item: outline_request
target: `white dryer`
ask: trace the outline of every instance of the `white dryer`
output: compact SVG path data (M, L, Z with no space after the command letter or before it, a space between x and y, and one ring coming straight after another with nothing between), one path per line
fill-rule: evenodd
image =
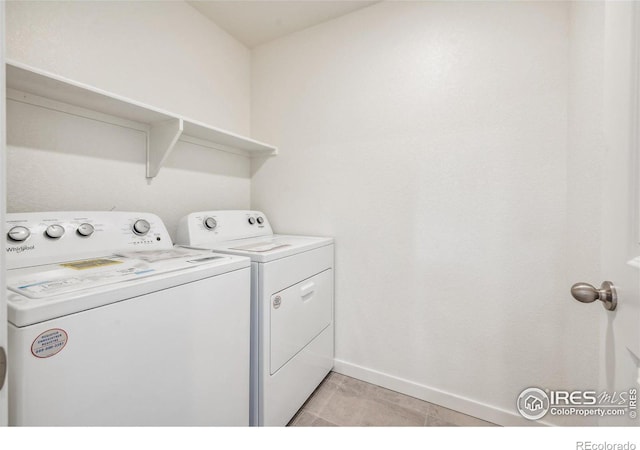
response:
M211 249L217 252L251 257L252 270L251 415L251 424L263 426L285 426L331 369L334 361L333 290L333 273L334 247L332 238L279 235L274 235L266 216L259 211L208 211L193 213L181 219L176 240L177 244L191 248Z
M8 214L6 218L10 381L9 402L10 424L22 426L130 426L249 425L250 259L201 251L174 248L162 220L153 214L122 212L47 212L41 213Z

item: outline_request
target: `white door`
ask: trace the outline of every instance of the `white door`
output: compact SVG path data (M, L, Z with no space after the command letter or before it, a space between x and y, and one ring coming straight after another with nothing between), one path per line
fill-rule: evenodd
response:
M0 118L0 160L0 223L4 224L5 200L5 135L5 92L4 85L5 87L4 36L4 2L0 2L0 45L0 87ZM0 383L1 385L6 366L3 360L4 351L7 347L7 327L5 287L5 277L4 250L0 254ZM0 426L6 426L8 418L7 384L5 381L4 386L0 386ZM3 249L5 248L4 235L0 239L0 243Z
M638 388L640 348L640 243L639 196L640 105L640 5L635 2L607 2L605 10L604 113L604 129L606 152L602 172L595 175L603 178L602 239L602 279L613 282L617 291L618 303L615 311L610 312L603 309L601 317L601 370L600 377L602 390L620 392ZM601 425L621 425L620 418L602 418Z

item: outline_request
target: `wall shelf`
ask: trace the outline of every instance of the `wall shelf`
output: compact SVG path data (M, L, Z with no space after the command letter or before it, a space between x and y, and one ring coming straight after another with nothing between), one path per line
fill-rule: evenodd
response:
M214 127L87 85L12 61L6 61L7 98L16 101L26 103L143 131L147 132L147 160L146 177L151 178L157 176L161 168L179 140L250 157L264 157L278 154L276 147Z

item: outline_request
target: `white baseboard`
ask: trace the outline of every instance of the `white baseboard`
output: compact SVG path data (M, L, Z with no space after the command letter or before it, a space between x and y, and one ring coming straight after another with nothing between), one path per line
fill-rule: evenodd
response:
M545 421L530 421L513 412L502 409L498 407L480 402L451 393L417 383L371 369L336 359L334 363L333 371L354 378L370 383L404 394L473 416L483 420L503 426L553 426Z

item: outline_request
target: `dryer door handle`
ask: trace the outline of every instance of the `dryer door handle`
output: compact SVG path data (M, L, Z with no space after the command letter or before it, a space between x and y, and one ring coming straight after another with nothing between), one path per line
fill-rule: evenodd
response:
M313 282L309 282L300 287L300 294L302 298L306 300L315 290L315 283Z

